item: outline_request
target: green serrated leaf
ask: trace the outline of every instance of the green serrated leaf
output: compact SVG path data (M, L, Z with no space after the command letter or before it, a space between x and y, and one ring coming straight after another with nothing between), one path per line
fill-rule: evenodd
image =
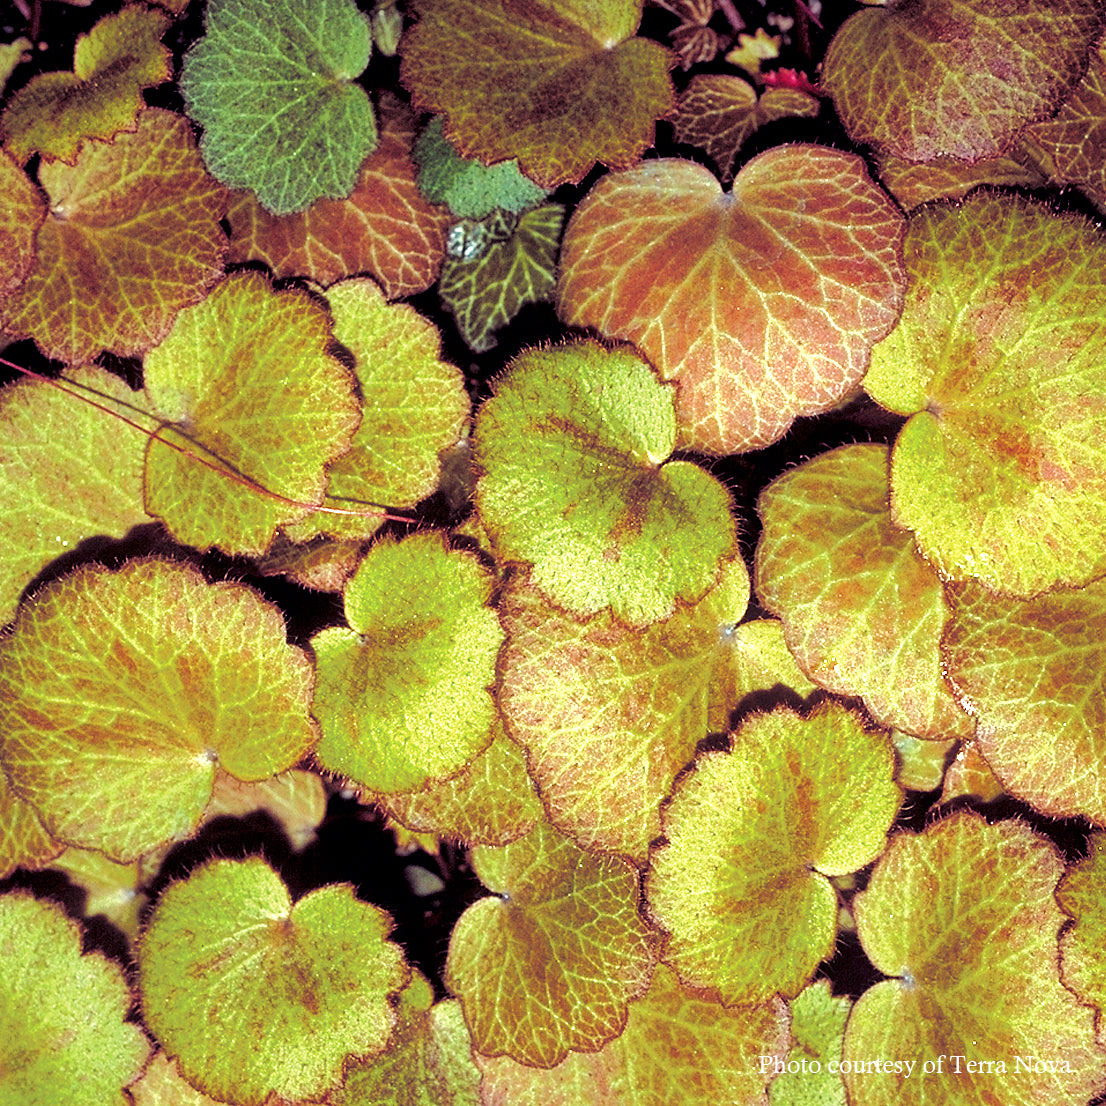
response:
M131 1003L130 991L117 965L97 953L82 956L79 930L60 908L16 892L0 897L0 1041L0 1100L11 1106L124 1106L129 1101L123 1089L138 1077L151 1049L139 1026L124 1021Z
M556 259L565 210L561 204L545 204L523 214L511 236L504 241L493 240L477 259L450 258L444 263L439 285L439 295L445 307L453 313L462 337L468 346L476 352L486 351L495 345L494 332L511 321L524 305L552 299L556 278Z
M274 1093L285 1099L316 1098L339 1083L347 1056L365 1057L383 1051L396 1017L387 997L403 988L409 974L398 946L387 940L392 921L382 910L358 900L350 885L329 885L309 893L294 904L280 877L261 859L243 861L216 860L163 892L138 949L139 985L146 1022L167 1053L178 1058L184 1078L211 1097L239 1106L258 1106Z
M280 612L244 586L226 583L211 585L191 566L156 560L131 560L116 573L90 564L44 586L19 612L11 633L0 642L0 759L17 793L34 804L51 834L65 842L102 851L118 861L130 861L161 844L192 834L210 798L217 765L242 780L261 780L291 767L311 748L317 731L309 713L311 668L303 651L288 645Z
M423 533L399 542L384 540L370 550L344 592L348 627L324 629L310 641L317 658L317 684L313 710L324 731L316 755L321 765L369 789L385 792L413 791L431 780L455 775L491 741L495 708L488 689L495 681L495 661L503 635L494 612L488 606L493 580L474 555L448 548L439 534Z
M714 584L722 559L736 551L736 537L727 491L716 479L691 462L667 460L675 445L674 393L640 357L627 349L608 350L591 341L551 349L526 351L515 360L477 415L474 457L484 473L477 486L477 505L499 560L532 564L531 581L556 604L585 617L610 606L616 618L642 626L671 615L678 601L695 602Z
M230 187L252 189L265 207L278 216L300 211L322 198L346 198L353 190L361 164L377 145L376 123L368 96L354 81L367 66L371 51L370 25L351 0L209 0L205 15L206 34L185 55L179 84L190 116L205 129L200 148L210 173Z
M726 1004L762 1002L775 993L796 995L832 948L836 931L837 899L828 877L855 871L879 855L902 796L893 781L894 757L884 733L866 731L857 716L832 701L825 701L805 720L786 708L750 717L734 735L732 752L701 755L694 772L683 778L664 814L664 841L651 852L646 891L650 913L671 935L664 957L690 985L708 989Z
M487 166L476 160L462 157L444 137L442 116L435 116L421 132L412 152L413 159L419 167L418 185L424 196L433 203L445 203L457 217L481 220L498 208L518 214L538 204L547 194L547 190L534 183L520 171L516 158Z

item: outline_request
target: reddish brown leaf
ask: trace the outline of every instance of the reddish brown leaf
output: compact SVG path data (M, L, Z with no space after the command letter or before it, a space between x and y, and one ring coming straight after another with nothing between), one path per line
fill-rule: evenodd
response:
M901 308L904 280L900 257L904 220L854 155L811 145L777 147L754 158L739 173L731 193L724 193L713 175L697 164L670 158L602 179L580 205L567 227L562 254L557 306L563 320L636 343L666 378L680 381L677 410L681 446L719 454L762 447L781 437L796 416L828 410L856 389L867 366L872 344L889 333Z
M356 273L370 273L384 289L388 299L397 299L425 290L437 279L445 251L446 234L453 217L445 206L427 203L416 184L418 170L410 156L415 136L415 120L411 110L393 98L382 97L379 106L379 145L365 162L353 193L346 200L318 202L302 213L281 217L270 215L248 192L238 196L228 215L232 230L230 262L258 260L268 264L276 277L307 276L325 286Z
M121 133L111 145L87 144L72 167L58 161L40 166L40 181L49 198L49 213L37 237L37 265L17 293L0 307L0 323L17 336L33 336L45 354L74 363L87 361L104 348L120 354L139 354L161 341L180 308L199 301L220 274L225 239L218 221L225 210L226 192L204 169L187 120L164 110L148 108L140 115L137 131Z
M418 107L446 115L446 136L464 155L489 164L517 157L523 173L545 188L581 180L596 162L618 169L634 164L653 140L654 122L671 111L675 97L668 73L672 57L657 43L633 36L641 17L642 0L605 0L604 4L512 0L416 0L420 22L403 37L401 78Z
M11 292L19 285L33 265L36 233L47 215L46 205L36 187L5 150L0 149L0 194L6 198L0 206L0 296Z

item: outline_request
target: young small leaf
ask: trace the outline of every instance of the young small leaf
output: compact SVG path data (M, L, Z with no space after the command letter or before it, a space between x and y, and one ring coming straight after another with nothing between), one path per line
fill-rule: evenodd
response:
M131 1003L130 991L117 965L97 953L81 955L81 938L76 926L57 906L38 901L20 892L0 896L0 1038L4 1058L0 1066L0 1100L21 1106L125 1106L128 1101L123 1089L139 1076L151 1048L139 1026L124 1021Z
M662 384L641 357L626 349L608 350L591 341L553 349L524 351L496 383L495 393L476 414L475 460L484 473L477 486L477 505L500 561L532 563L531 581L555 603L582 617L610 607L616 617L639 626L663 619L681 602L695 602L715 583L722 559L734 553L736 540L727 491L717 480L691 462L668 460L676 435L673 389Z
M362 163L377 143L376 124L367 94L355 81L368 64L371 51L370 25L352 0L209 0L205 13L205 35L186 53L179 84L190 116L205 129L200 146L206 164L215 177L232 188L249 188L275 216L303 210L319 199L348 197L354 186Z
M350 885L327 885L294 902L279 876L261 859L213 861L162 893L138 948L139 988L146 1022L169 1056L177 1058L184 1078L212 1098L238 1106L260 1106L272 1093L288 1100L315 1099L340 1082L345 1060L379 1053L384 1048L396 1018L387 997L403 988L409 972L399 947L387 939L392 922L385 912L356 898Z

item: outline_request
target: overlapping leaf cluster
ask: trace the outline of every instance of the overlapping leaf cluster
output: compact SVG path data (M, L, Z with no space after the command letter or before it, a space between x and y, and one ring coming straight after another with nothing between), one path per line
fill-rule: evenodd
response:
M805 80L692 73L677 96L671 53L641 32L641 0L415 0L406 19L384 2L367 18L348 0L212 0L177 73L186 115L143 105L142 90L170 79L169 10L126 4L77 41L72 72L40 75L8 99L0 130L0 327L65 364L60 376L0 391L0 869L65 871L130 941L130 975L80 946L74 924L23 892L0 894L4 1059L0 1094L24 1101L489 1103L1084 1102L1103 1091L1101 837L1075 865L1027 824L960 811L912 832L898 827L906 789L1013 796L1026 810L1106 827L1106 454L1106 240L1090 219L1002 187L1072 185L1102 204L1102 7L1093 0L1037 0L1005 22L986 0L928 0L855 14L828 45L821 91ZM169 851L218 816L265 809L302 848L339 787L384 810L401 832L462 843L486 891L455 923L436 1001L385 912L337 882L295 894L267 860L210 859L162 889L156 876ZM898 418L888 442L854 442L801 460L762 489L751 574L725 458L776 443L795 422L857 401ZM545 302L581 334L513 356L474 407L434 325L401 299L434 286L464 345L481 355L525 305ZM875 158L801 140L740 159L751 133L830 109ZM333 594L334 618L295 644L260 581L276 575ZM884 978L849 1004L815 980L848 930ZM678 3L680 58L694 68L694 36L719 42L710 4ZM82 541L156 532L155 552L101 565ZM644 155L662 121L717 164ZM370 57L397 49L403 95L374 87ZM926 1073L925 1061L961 1051L964 1071ZM775 1076L818 1058L817 1083ZM130 388L102 354L133 358ZM443 521L425 502L472 500ZM133 1000L153 1046L125 1018ZM859 1072L876 1055L904 1067ZM44 991L68 996L35 1016Z

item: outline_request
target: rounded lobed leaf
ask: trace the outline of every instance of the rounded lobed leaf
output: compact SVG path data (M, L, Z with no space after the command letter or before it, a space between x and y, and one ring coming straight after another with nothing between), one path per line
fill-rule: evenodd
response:
M645 891L651 916L671 934L663 957L689 986L706 989L727 1005L762 1002L776 993L796 995L833 948L837 915L837 899L827 877L857 870L879 855L902 796L893 779L895 757L884 733L866 731L855 714L828 700L805 719L786 708L748 718L734 736L732 752L702 754L691 773L682 778L664 814L664 839L652 850Z
M1015 1106L1081 1106L1106 1087L1106 1054L1094 1039L1094 1012L1060 984L1056 938L1063 918L1053 894L1063 866L1051 845L1023 824L1008 821L990 826L976 814L964 811L931 825L923 834L897 834L853 905L860 941L873 964L890 978L873 985L856 1003L846 1028L843 1057L849 1065L879 1056L914 1064L912 1076L866 1066L844 1075L849 1093L874 1106L921 1106L937 1101L957 1106L981 1106L998 1101ZM945 1057L940 1070L926 1074L923 1064L934 1065L938 1056Z
M974 726L953 697L942 673L938 644L948 613L939 577L917 552L909 534L893 525L889 516L888 451L884 446L856 444L833 450L786 472L764 490L757 505L764 526L756 554L757 594L769 610L783 617L788 645L805 670L823 686L841 695L860 695L878 723L930 738L969 736Z
M176 1058L186 1079L205 1094L236 1106L260 1106L273 1093L285 1099L317 1098L340 1082L347 1058L369 1056L383 1051L396 1019L388 998L405 985L409 972L399 947L387 939L392 920L378 908L357 899L350 885L329 885L310 892L294 904L279 876L261 859L213 861L162 893L138 948L139 986L145 1022L170 1057Z
M72 165L50 161L39 166L38 179L49 200L49 211L36 239L36 266L16 293L0 304L0 324L13 335L33 337L45 355L79 365L105 349L127 356L144 352L163 338L180 308L198 301L219 277L226 240L219 223L227 201L226 191L205 171L185 118L151 107L140 113L135 131L118 134L111 144L88 143Z
M594 1051L621 1032L626 1022L628 1002L646 990L655 964L650 931L638 914L638 872L623 860L586 853L545 823L539 823L526 837L501 848L479 846L471 852L473 866L484 885L497 894L470 905L453 929L445 972L446 985L460 998L476 1051L489 1055L507 1054L522 1063L551 1068L571 1051Z
M77 37L73 73L53 72L36 75L12 96L0 119L0 135L8 152L22 164L34 153L72 164L82 143L89 137L109 141L119 130L132 130L143 104L141 89L162 83L172 76L171 51L159 42L172 22L163 10L130 4L98 21L89 34Z
M91 564L48 584L20 609L11 632L0 641L0 760L18 794L34 804L52 835L68 843L101 850L121 862L131 860L163 843L191 835L210 798L217 764L241 780L261 780L292 767L311 748L317 732L309 711L312 675L304 652L287 644L281 614L244 585L207 583L195 568L165 561L132 560L116 573Z
M1100 232L1080 216L1055 214L1046 205L1018 196L977 192L959 204L923 208L911 215L904 254L912 282L900 325L874 349L864 388L882 405L910 418L896 440L891 463L892 521L914 531L919 548L944 579L977 578L991 590L1028 597L1056 584L1081 584L1106 570L1106 440L1100 430L1106 411L1106 330L1100 323L1106 308L1106 244Z
M179 84L190 117L204 128L200 149L212 175L232 188L249 188L275 216L301 211L319 199L347 197L353 189L362 163L377 143L376 123L366 91L354 82L368 64L371 51L370 25L352 0L209 0L205 10L205 34L185 55Z
M978 748L1005 788L1044 813L1057 817L1085 816L1099 825L1106 825L1106 686L1103 675L1106 670L1106 580L1105 576L1080 589L1059 589L1028 600L1014 602L997 597L975 583L948 586L952 614L942 645L949 680L976 723Z
M167 424L148 445L145 475L145 509L165 521L178 541L204 549L216 546L230 553L260 554L268 548L278 525L301 518L322 499L327 464L348 450L361 413L353 376L332 352L331 320L326 310L303 290L274 291L265 277L252 271L229 276L201 303L179 313L167 338L145 357L145 392L153 413Z
M543 1L521 5L508 0L416 0L419 22L402 37L401 81L412 93L416 107L445 115L445 137L465 156L490 164L516 158L523 173L543 189L581 180L596 162L619 169L635 163L653 140L654 123L672 109L675 95L668 74L672 56L657 43L633 36L641 17L642 0L605 0L604 4Z
M824 58L822 83L852 137L912 161L929 161L945 155L971 161L1008 152L1018 131L1026 124L1052 114L1081 77L1103 21L1101 6L1093 0L902 0L855 13L837 30Z
M670 616L678 602L694 603L715 583L722 559L734 553L736 541L728 493L718 481L691 462L667 460L676 441L672 393L639 356L626 349L608 350L591 341L552 349L524 351L496 383L495 393L476 414L475 460L483 472L476 491L478 510L500 561L532 564L531 581L554 603L584 617L609 607L620 620L641 626Z
M788 1021L786 1005L780 1000L752 1007L725 1008L683 988L675 974L663 964L658 966L648 993L630 1004L625 1030L596 1053L573 1052L550 1070L522 1065L508 1056L492 1058L476 1056L484 1075L483 1088L485 1106L593 1106L597 1103L631 1103L635 1106L717 1106L721 1103L764 1104L764 1084L787 1048Z
M718 455L763 447L783 435L795 417L829 410L856 390L867 367L871 345L889 333L901 309L904 281L899 254L904 225L902 216L869 176L860 157L818 146L797 144L768 150L744 165L728 194L709 170L692 162L665 158L601 179L576 209L565 233L557 293L558 313L567 324L596 327L604 336L632 341L656 366L662 378L679 380L677 407L680 445Z
M400 542L385 539L372 547L344 591L347 627L324 629L312 639L318 679L313 709L323 731L316 755L320 764L366 788L387 793L417 790L430 781L456 775L491 742L495 708L488 689L495 681L495 662L503 636L495 613L488 606L494 581L475 555L448 548L442 536L424 532Z
M123 1089L139 1076L151 1048L139 1027L125 1021L132 997L118 967L97 953L82 956L80 933L60 908L17 892L0 895L0 1039L4 1041L0 1077L0 1099L15 1106L126 1106L129 1100Z

